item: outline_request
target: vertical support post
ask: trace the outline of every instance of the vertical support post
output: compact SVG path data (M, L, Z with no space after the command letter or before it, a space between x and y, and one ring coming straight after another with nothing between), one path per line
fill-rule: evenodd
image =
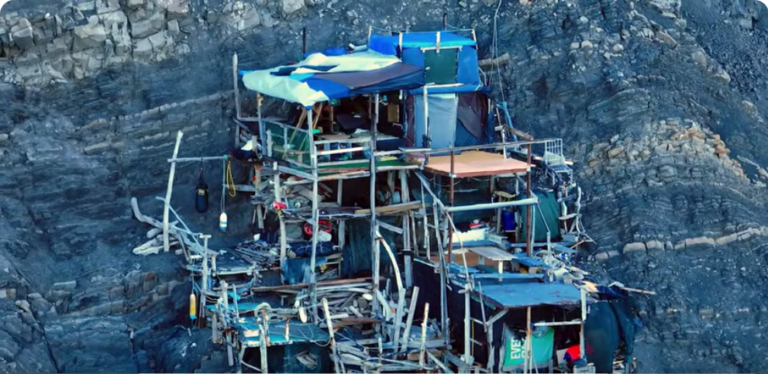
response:
M317 162L318 163L316 147L314 143L314 105L311 110L307 111L307 120L308 138L310 157L310 163L312 170L313 182L312 205L312 234L312 244L310 264L310 291L314 321L319 321L318 307L316 285L316 254L318 242L319 220L319 199L318 194L319 192Z
M203 315L200 319L200 324L201 328L204 324L204 321L207 314L206 309L206 296L208 288L209 273L208 258L208 240L211 236L210 235L200 234L200 238L202 238L204 242L203 257L203 268L201 276L201 288L202 288L200 300L200 304L199 314Z
M184 132L178 131L175 146L174 148L169 176L167 190L165 200L163 218L163 242L164 252L168 252L170 250L169 231L169 222L170 204L172 193L174 177L175 177L176 162L181 140Z
M450 176L449 199L449 206L453 207L454 203L454 197L455 193L454 186L455 178L454 180L455 164L455 151L451 149L450 160ZM453 262L452 246L453 244L453 226L449 220L448 231L449 236L448 239L448 248L449 258L452 264ZM450 212L447 212L448 216L452 221L453 214Z
M431 248L429 235L428 222L427 212L426 207L425 192L423 183L422 181L421 188L421 200L423 212L423 218L422 222L423 226L424 246L426 249L427 257L431 262Z
M472 321L471 322L470 307L471 298L469 284L469 280L468 278L464 288L465 300L465 307L464 330L464 361L468 367L469 366L472 365L471 352L471 334L470 330Z
M429 303L425 303L424 308L424 314L422 324L421 335L421 339L419 359L419 363L421 367L425 367L425 357L426 333L429 314ZM447 330L444 326L442 330Z
M238 76L238 57L237 53L234 53L232 62L233 80L233 85L236 110L236 117L239 121L241 118L241 110L239 97ZM236 126L236 132L238 131Z
M269 331L269 322L266 313L266 309L261 309L262 315L262 319L260 327L261 331L260 342L260 352L261 374L268 374L267 348L270 344Z
M231 333L227 333L227 320L229 312L228 291L228 285L226 281L222 279L221 284L221 296L224 305L224 309L222 317L222 321L225 329L224 332L226 338L225 342L227 346L227 350L228 366L234 366L234 356L232 348Z
M339 221L338 238L338 243L340 248L343 252L346 242L346 219L340 219ZM340 208L342 206L343 186L343 179L339 179L337 182L337 204Z
M410 212L402 216L403 240L404 261L405 275L405 280L406 288L410 288L413 282L412 275L412 253L416 247L411 247L411 232L409 228ZM401 202L406 203L410 202L410 193L407 178L407 170L400 170L399 172L401 196Z
M536 224L536 220L532 220L531 223L531 227L529 228L530 232L530 239L531 237L529 246L527 249L530 257L533 252L533 246L534 240L533 236L535 235ZM530 210L534 211L530 214L535 217L536 209L536 205L529 205L529 210Z
M532 224L531 220L532 216L531 211L532 207L528 206L526 210L526 231L527 229L526 238L526 249L528 257L532 256L532 237L534 233L531 226ZM531 186L532 180L531 172L532 152L532 145L533 144L529 143L527 149L527 169L526 190L526 194L527 198L532 198L532 190Z
M402 345L400 351L404 352L408 349L410 330L412 326L413 321L416 310L417 303L419 292L419 287L414 287L413 290L409 309L404 332L402 340Z
M239 321L239 315L238 298L237 287L234 283L233 285L233 300L235 315L235 319L238 319Z
M260 358L261 374L268 374L267 347L267 338L268 330L265 329L263 325L259 327L261 331L260 342L259 346L260 348Z
M211 235L200 234L200 238L203 239L204 243L203 263L202 265L203 269L202 274L202 280L201 284L203 295L208 289L209 268L208 263L208 239L211 238ZM203 297L204 300L204 294Z
M228 288L228 284L225 280L221 280L221 295L220 297L222 298L225 310L224 311L224 318L229 312L229 302L227 294ZM226 319L225 317L222 321L222 322L226 323Z
M265 141L266 137L265 133L266 131L262 116L262 104L263 98L261 94L257 92L256 94L257 108L257 117L259 125L259 132L258 137L260 144L261 142L262 150L263 152L266 148ZM253 144L254 147L253 151L256 152L256 144L255 140Z
M334 331L332 323L331 315L329 309L327 298L323 298L322 301L326 322L330 338L331 349L331 353L333 357L335 373L343 373L340 369L341 362L341 358L338 354L337 348L335 342Z
M373 291L378 293L379 289L380 267L380 251L379 242L377 238L377 232L378 228L376 212L376 160L375 156L377 145L377 129L379 117L379 94L374 94L374 112L373 119L371 123L371 133L370 148L371 152L370 161L370 189L371 233L373 252L373 277L372 281L373 285ZM373 310L376 311L379 307L377 298L373 298Z
M493 337L494 321L487 326L487 340L489 348L488 351L488 357L486 369L490 373L496 372L494 371L495 357L495 353ZM484 304L480 307L485 308Z
M278 214L279 225L280 255L280 263L282 267L284 265L287 257L287 249L286 226L284 218L282 214ZM279 203L282 199L282 189L280 181L280 174L278 171L278 165L276 161L273 165L273 170L275 174L273 178L274 190L275 201ZM281 271L281 277L283 281L285 281Z
M237 373L240 374L242 373L242 363L246 348L246 346L239 343L240 347L238 356L237 369Z
M524 373L531 373L531 340L532 336L531 307L526 307L526 313L527 317L526 318L527 323L526 324L526 339L524 355L525 358L524 363Z
M442 20L443 24L443 30L447 30L447 13L444 13L443 16Z
M496 215L495 219L496 225L496 232L502 235L503 231L501 220L502 211L505 209L503 208L497 208L496 211ZM491 202L495 202L495 198L496 199L494 194L495 190L495 183L496 177L492 175L490 179L490 184ZM499 197L499 201L501 201L501 197Z
M312 228L312 248L310 262L310 275L311 279L310 287L311 297L313 308L313 314L315 318L315 321L319 321L319 315L317 309L317 293L316 289L317 285L316 268L316 254L318 242L319 222L319 213L318 182L316 178L313 182L312 209L312 221L313 219Z
M587 313L586 292L584 289L580 289L581 307L581 315L580 338L580 350L582 359L586 359L586 349L584 332L584 328L585 322L587 318ZM631 365L631 361L627 363L625 359L625 365Z
M447 310L447 294L446 296L447 279L445 259L445 253L443 249L442 241L440 237L441 233L439 228L438 213L438 206L435 202L433 205L433 214L436 236L437 234L437 245L439 260L440 288L441 306L440 310L441 314L441 327L444 334L443 338L446 345L449 345L449 334Z
M425 148L429 148L431 147L429 127L428 120L428 89L426 85L423 88L423 95L424 107L423 111L424 119L424 139L422 139L423 144L421 145ZM425 163L428 162L428 155L425 155L426 160Z
M218 343L218 314L214 313L212 317L212 341L214 344Z

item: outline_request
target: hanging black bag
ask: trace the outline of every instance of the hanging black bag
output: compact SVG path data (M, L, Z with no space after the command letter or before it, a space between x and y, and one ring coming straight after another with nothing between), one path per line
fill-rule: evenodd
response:
M204 169L202 165L201 165L198 183L196 187L195 206L195 210L199 213L203 213L207 212L209 204L208 186L204 178Z

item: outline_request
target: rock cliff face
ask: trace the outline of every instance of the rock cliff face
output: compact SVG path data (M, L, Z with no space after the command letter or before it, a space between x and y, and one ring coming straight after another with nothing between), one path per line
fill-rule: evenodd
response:
M494 19L498 27L497 54L510 53L510 64L488 70L499 99L507 101L517 126L538 136L564 137L585 190L586 225L598 244L585 259L595 271L660 294L643 301L646 327L636 351L643 372L731 372L768 370L761 350L768 342L765 278L767 221L764 214L768 159L764 113L768 107L763 70L768 9L753 0L679 0L421 1L417 2L326 0L112 0L51 2L14 0L2 8L0 23L0 167L0 371L226 371L219 356L199 333L182 326L188 292L171 253L142 258L130 254L146 230L131 218L129 199L136 196L146 213L158 216L160 204L153 197L163 194L176 131L184 130L181 156L220 153L232 143L231 55L237 51L242 67L263 67L300 58L302 26L308 29L308 49L364 42L369 24L378 29L437 29L445 12L451 25L477 28L482 57L491 57ZM200 231L216 231L217 208L202 216L192 213L190 192L197 177L196 163L179 167L173 205ZM246 230L237 201L226 201L232 228L224 241ZM221 164L205 166L213 207L221 196L215 184L221 174Z

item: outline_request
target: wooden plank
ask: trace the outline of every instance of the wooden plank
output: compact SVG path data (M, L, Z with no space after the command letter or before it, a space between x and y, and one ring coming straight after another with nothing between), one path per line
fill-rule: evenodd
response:
M239 121L241 118L241 108L239 91L238 82L238 54L234 52L232 61L233 81L233 86L235 99L236 109L236 117Z
M286 285L272 286L256 287L251 289L252 292L267 292L283 290L295 290L300 289L307 288L311 285L306 283L300 283L302 284ZM318 282L316 284L317 287L326 286L343 285L357 283L368 283L373 279L370 277L364 277L366 278L346 279Z
M404 233L403 229L397 227L382 221L378 222L378 223L380 227L389 231L393 232L397 234L402 234Z
M425 358L426 338L426 334L429 312L429 303L425 303L424 310L424 314L422 324L421 339L419 361L422 368L425 364ZM447 328L447 325L442 328Z
M395 276L398 289L398 301L394 325L394 337L392 342L394 351L397 351L400 334L400 326L402 322L402 316L405 299L405 291L400 274L400 270L394 253L390 247L382 237L377 228L376 232L377 236L390 258Z
M495 261L512 261L515 257L514 255L503 250L502 249L490 246L483 246L479 247L465 247L466 249L483 257L490 260Z
M402 346L401 351L405 351L408 345L408 341L411 327L416 310L418 296L419 294L419 287L415 286L413 290L411 301L406 323L405 328L403 335L403 342Z
M404 203L385 206L375 208L377 214L383 214L396 213L420 209L423 205L419 202L412 202L408 203ZM355 214L366 215L371 213L371 209L362 209L355 211Z
M452 174L451 165L451 156L431 156L425 166L425 170L437 174L460 177L494 175L500 173L507 173L522 172L530 170L525 162L509 158L505 158L501 153L493 153L481 151L468 151L460 154L454 154L454 169ZM421 159L416 158L416 161L421 162Z
M334 358L334 365L336 373L341 373L340 366L340 360L336 359L338 356L338 351L335 343L333 326L327 299L323 298L322 301L327 324L328 330L330 337L331 351Z

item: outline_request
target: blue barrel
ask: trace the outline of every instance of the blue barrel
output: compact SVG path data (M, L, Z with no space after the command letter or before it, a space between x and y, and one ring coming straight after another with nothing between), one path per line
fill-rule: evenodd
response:
M506 211L502 211L502 226L505 231L513 231L516 227L515 216L514 212L504 210Z

